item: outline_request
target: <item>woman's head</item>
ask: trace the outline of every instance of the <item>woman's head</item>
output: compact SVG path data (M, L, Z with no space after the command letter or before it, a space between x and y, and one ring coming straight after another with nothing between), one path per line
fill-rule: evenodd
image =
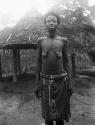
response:
M57 19L57 23L59 26L60 22L60 18L58 14L59 13L56 13L52 11L50 12L49 12L45 15L44 20L45 25L46 23L46 19L50 16L52 16L56 18Z
M44 22L48 31L54 31L58 28L57 27L60 23L60 18L58 14L54 12L50 12L46 14L44 20Z

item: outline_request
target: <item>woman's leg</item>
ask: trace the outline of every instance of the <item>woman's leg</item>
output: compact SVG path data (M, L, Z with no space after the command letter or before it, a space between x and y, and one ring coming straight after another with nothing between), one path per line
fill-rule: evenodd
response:
M45 120L45 125L53 125L53 121L51 121Z
M64 121L62 120L57 120L56 123L56 125L64 125Z

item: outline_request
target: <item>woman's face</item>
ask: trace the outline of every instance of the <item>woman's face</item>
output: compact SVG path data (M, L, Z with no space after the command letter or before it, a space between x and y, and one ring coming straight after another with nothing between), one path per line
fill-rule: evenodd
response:
M58 25L57 18L54 16L51 15L47 17L46 20L46 27L48 31L55 31Z

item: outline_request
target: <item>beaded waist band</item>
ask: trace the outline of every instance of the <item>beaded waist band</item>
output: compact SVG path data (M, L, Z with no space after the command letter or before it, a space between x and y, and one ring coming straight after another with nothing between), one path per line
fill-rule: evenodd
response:
M62 79L66 77L67 75L67 73L63 73L58 75L48 75L41 73L40 72L40 77L47 79L53 80L58 79Z

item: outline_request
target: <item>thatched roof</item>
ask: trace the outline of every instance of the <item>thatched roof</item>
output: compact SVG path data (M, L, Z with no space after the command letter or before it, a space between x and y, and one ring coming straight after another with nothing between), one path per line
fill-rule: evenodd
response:
M36 49L37 48L36 41L35 39L31 39L29 35L25 36L21 36L17 37L16 36L14 37L11 32L10 34L7 38L6 41L1 44L2 48L7 49L17 48L20 49L31 49L29 48Z
M19 21L15 27L11 29L12 30L6 33L6 37L5 38L3 34L3 37L0 39L1 43L1 48L9 49L13 48L26 49L31 48L35 49L36 48L37 38L41 36L44 36L46 34L46 30L43 22L42 22L43 20L41 16L36 17L32 17L26 16L24 18Z
M26 49L27 48L31 48L31 47L35 49L36 41L35 39L31 39L29 35L25 36L26 35L19 36L15 37L17 36L14 37L14 34L13 36L11 32L8 37L5 39L3 37L3 42L1 42L1 46L0 44L1 48L11 49L14 48L24 49L22 48ZM4 40L5 40L5 41L4 42ZM35 45L34 46L34 44L35 44Z

